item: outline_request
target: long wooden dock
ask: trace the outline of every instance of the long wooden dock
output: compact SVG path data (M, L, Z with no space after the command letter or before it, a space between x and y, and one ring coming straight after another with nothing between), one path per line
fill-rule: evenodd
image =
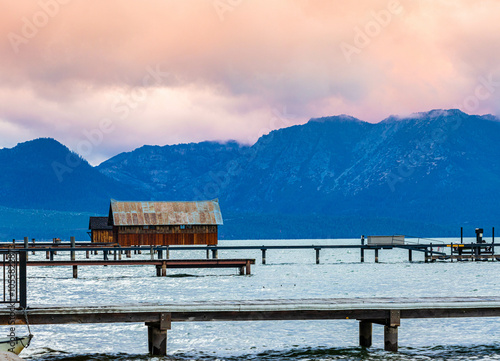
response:
M391 351L398 351L398 329L401 319L428 318L483 317L500 317L500 297L461 297L433 298L422 297L420 298L349 298L327 299L289 299L211 302L194 301L186 304L146 304L103 306L84 306L64 307L36 306L27 308L27 314L30 324L71 324L94 323L145 323L148 327L148 341L149 352L153 355L167 355L167 332L171 327L172 322L246 321L313 320L351 319L359 321L359 345L368 348L372 345L372 324L384 325L384 350ZM10 319L10 309L0 309L0 324L8 326ZM25 324L24 311L17 310L16 324Z
M167 259L136 259L134 260L62 260L40 261L26 261L27 266L73 266L73 278L78 278L78 266L120 266L143 265L152 265L156 266L157 276L167 276L167 269L203 268L238 268L240 275L251 275L251 265L255 263L255 259Z

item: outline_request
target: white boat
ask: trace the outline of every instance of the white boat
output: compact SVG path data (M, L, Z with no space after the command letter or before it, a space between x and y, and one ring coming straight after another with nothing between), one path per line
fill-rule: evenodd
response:
M17 355L26 347L28 346L33 336L29 335L30 336L20 337L16 337L12 339L10 338L0 338L0 351L11 352L15 353Z

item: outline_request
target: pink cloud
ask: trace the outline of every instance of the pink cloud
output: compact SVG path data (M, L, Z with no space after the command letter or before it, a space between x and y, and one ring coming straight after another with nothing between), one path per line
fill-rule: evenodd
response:
M142 1L40 0L40 2L8 2L0 18L0 147L36 136L54 136L76 150L85 131L95 128L104 117L111 119L116 128L89 156L93 162L143 144L165 144L213 139L217 140L236 139L249 144L267 130L304 122L309 118L346 113L368 121L378 121L392 114L404 114L436 108L460 107L467 112L500 114L498 84L500 74L498 61L500 46L496 39L500 26L497 20L500 4L493 0L477 2L461 1L401 1L396 4L402 11L390 13L390 19L380 25L380 20L394 4L394 0L350 2L340 1L243 1L221 17L214 7L217 1L182 2L161 0ZM46 25L35 28L36 34L28 39L23 34L23 25L43 20L41 4L53 4ZM473 108L467 104L484 77L494 83L492 89ZM341 48L342 43L353 45L360 30L368 43L347 59ZM26 41L13 46L15 35L22 37ZM286 114L277 122L276 109Z

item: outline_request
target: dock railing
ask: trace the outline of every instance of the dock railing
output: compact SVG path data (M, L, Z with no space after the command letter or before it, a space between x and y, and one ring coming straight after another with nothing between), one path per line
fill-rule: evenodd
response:
M0 303L11 305L19 304L19 307L26 308L27 304L27 294L26 251L16 250L9 250L0 250L3 268L3 294Z

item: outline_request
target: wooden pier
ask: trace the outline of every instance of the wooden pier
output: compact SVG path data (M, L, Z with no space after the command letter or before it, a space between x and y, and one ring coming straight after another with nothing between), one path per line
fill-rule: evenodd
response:
M500 297L465 297L431 298L354 298L332 299L291 299L205 302L201 301L184 304L138 304L134 305L54 307L34 306L27 309L29 324L71 324L94 323L145 323L148 327L148 341L149 352L153 355L167 355L167 331L171 329L171 322L251 321L310 320L343 320L347 319L359 321L359 345L368 348L372 345L372 324L384 325L384 350L389 351L398 351L398 329L403 319L474 317L500 317ZM0 324L8 325L10 321L10 309L0 309ZM25 316L23 310L17 310L16 324L25 324Z
M167 269L203 268L237 268L240 275L251 275L251 265L255 263L255 259L174 259L138 259L134 260L62 260L40 261L26 261L27 266L73 266L73 278L78 278L78 266L121 266L144 265L152 265L156 266L157 276L167 276Z

